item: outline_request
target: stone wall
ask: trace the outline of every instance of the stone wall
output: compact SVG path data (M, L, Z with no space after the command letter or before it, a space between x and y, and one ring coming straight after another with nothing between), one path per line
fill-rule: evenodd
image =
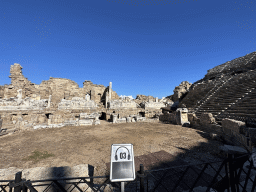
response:
M177 124L177 120L176 117L177 117L175 112L173 113L165 112L164 114L160 115L159 120L163 122L168 122L173 124Z
M24 110L42 110L48 106L48 101L47 99L39 100L35 100L28 97L24 99L20 99L16 97L17 98L1 99L0 100L0 111L7 111Z
M4 97L4 86L0 86L0 99L3 99Z
M24 89L25 87L30 88L34 86L35 85L31 83L28 79L23 76L22 71L22 66L21 68L20 64L15 63L14 65L11 65L10 72L11 83L13 87L13 88L18 89Z
M135 100L134 101L138 104L139 104L143 102L149 102L150 101L155 102L156 100L157 99L152 96L138 95L137 95Z
M160 108L165 107L165 104L162 102L147 102L144 104L144 108L146 109L150 108L155 109L162 109Z
M252 146L256 146L256 139L255 141L256 135L256 129L254 128L246 127L246 125L244 122L226 118L222 120L222 126L223 132L225 135L225 139L237 145L244 146L248 148L246 149L252 150Z
M116 100L112 100L108 102L108 108L111 109L128 108L137 108L137 104L132 100L125 100L120 99Z
M29 97L35 100L48 99L51 95L51 108L57 108L62 99L70 100L74 97L85 97L86 93L90 95L90 99L97 103L103 102L105 99L105 93L108 88L102 85L98 85L94 84L90 81L83 81L83 88L79 88L78 84L71 80L63 78L56 78L50 77L50 79L46 81L42 81L42 83L38 85L31 83L28 79L23 76L22 72L22 68L20 64L15 63L14 65L11 65L10 71L11 85L0 86L0 99L6 98L7 99L17 96L17 92L20 88L22 91L22 99ZM111 99L118 99L119 97L116 92L112 90L111 93Z
M126 118L131 116L136 117L139 122L141 118L156 119L161 113L161 107L165 106L163 99L158 102L158 99L151 96L145 96L141 95L137 96L137 100L132 100L128 98L121 100L117 94L112 88L112 82L106 87L102 85L93 84L92 82L87 80L83 82L83 88L79 88L78 84L71 80L63 78L54 78L52 77L48 80L42 81L39 85L32 83L22 75L22 67L16 63L10 67L10 76L12 84L8 85L0 86L0 115L2 115L3 121L3 125L5 129L13 128L20 130L43 128L49 128L65 126L95 125L99 124L99 117L104 115L101 119L111 120L111 115L116 114L118 117L118 122L122 122ZM146 102L146 107L142 108L139 104L143 101Z
M68 100L62 99L58 105L58 110L64 110L81 109L88 109L97 108L97 107L96 103L92 100L89 100L85 98L85 99L81 97L73 97L72 100Z

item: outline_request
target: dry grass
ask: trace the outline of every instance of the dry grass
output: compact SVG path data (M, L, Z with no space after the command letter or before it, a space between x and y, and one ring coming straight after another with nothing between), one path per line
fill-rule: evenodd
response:
M223 144L218 141L210 140L209 133L198 130L177 125L157 123L145 123L113 124L101 120L101 125L91 126L69 127L34 130L28 131L24 131L0 137L0 169L12 167L22 168L64 166L74 166L80 164L89 164L94 166L94 175L103 175L107 174L106 163L110 162L110 156L111 144L126 143L132 143L134 147L134 152L135 156L145 155L157 151L163 150L171 154L177 154L181 157L203 158L202 155L198 156L198 152L205 154L205 158L210 158L211 155L219 155L219 146Z

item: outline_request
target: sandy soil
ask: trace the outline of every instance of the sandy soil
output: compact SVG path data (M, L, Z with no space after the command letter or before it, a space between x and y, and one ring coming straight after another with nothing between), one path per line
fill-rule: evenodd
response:
M73 127L53 128L16 132L10 135L5 135L0 137L0 169L12 167L23 168L23 169L35 167L74 166L80 164L91 164L94 168L94 176L105 175L109 174L109 170L107 170L106 163L110 162L111 144L126 143L132 143L134 147L134 152L135 156L145 155L162 150L180 157L190 157L202 159L202 153L210 160L213 155L220 157L218 146L223 145L220 141L210 140L209 133L192 128L182 127L177 125L158 123L144 123L112 124L102 120L100 125L93 126ZM27 158L32 155L34 151L46 152L50 154L54 155L37 161ZM198 155L199 151L201 155Z

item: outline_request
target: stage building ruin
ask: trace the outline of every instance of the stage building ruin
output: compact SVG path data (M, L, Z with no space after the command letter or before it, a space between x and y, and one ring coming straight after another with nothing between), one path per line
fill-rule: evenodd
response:
M112 82L107 86L93 84L91 81L83 81L83 88L79 88L78 84L72 80L61 78L52 78L37 85L31 82L22 75L22 67L18 64L11 65L10 73L11 85L0 86L0 110L2 129L12 129L16 130L33 129L48 127L95 125L100 124L100 120L106 120L113 123L125 123L145 121L161 121L167 123L172 123L184 126L196 127L200 126L204 129L211 129L218 133L222 138L226 137L231 141L238 141L238 145L242 144L251 148L252 144L256 147L256 52L251 53L220 65L208 70L204 78L193 83L185 81L175 88L172 95L159 99L151 96L137 95L136 100L130 97L120 96L112 89ZM212 137L216 138L216 134Z
M143 106L140 99L134 100L128 97L119 97L116 92L112 90L112 82L110 82L108 87L101 85L97 85L87 80L83 82L83 87L79 88L78 84L71 80L63 78L56 78L50 77L50 79L38 85L33 83L23 76L22 71L22 66L16 63L10 67L10 72L11 84L9 85L0 86L0 114L3 120L2 127L4 129L14 128L19 130L26 129L30 129L44 127L58 127L67 125L71 126L94 125L100 124L99 119L111 121L116 118L115 122L124 122L124 118L128 122L132 122L132 118L136 121L142 117L152 118L157 113L161 112L160 108L166 105L164 102L160 102L152 97L155 101L153 102L148 100Z

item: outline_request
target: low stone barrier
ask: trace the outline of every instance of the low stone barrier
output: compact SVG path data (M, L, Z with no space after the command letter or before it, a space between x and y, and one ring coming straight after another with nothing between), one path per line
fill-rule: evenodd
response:
M174 113L165 113L159 116L159 120L165 122L169 122L175 124L176 124L177 120L176 122L176 114Z
M15 167L11 167L7 169L0 169L0 180L15 180L15 174L18 172L22 171L22 179L31 180L31 181L36 180L43 180L55 178L70 177L89 177L89 165L87 164L81 164L71 167L66 166L62 167L38 167L26 169L17 168ZM60 179L59 183L67 190L70 185L65 183L64 179L62 182ZM84 183L78 185L83 191L87 189L88 185ZM38 187L34 188L39 191L43 191L48 186L42 186ZM32 183L32 185L37 185L51 183L51 181L47 181L49 182L44 182ZM78 192L79 190L77 189L72 190ZM90 179L86 179L86 181L90 182ZM1 182L1 184L7 184L7 182L5 183ZM9 191L9 189L7 186L6 190ZM86 191L91 191L91 188ZM71 180L74 181L80 181L78 180ZM69 180L66 181L69 182Z

